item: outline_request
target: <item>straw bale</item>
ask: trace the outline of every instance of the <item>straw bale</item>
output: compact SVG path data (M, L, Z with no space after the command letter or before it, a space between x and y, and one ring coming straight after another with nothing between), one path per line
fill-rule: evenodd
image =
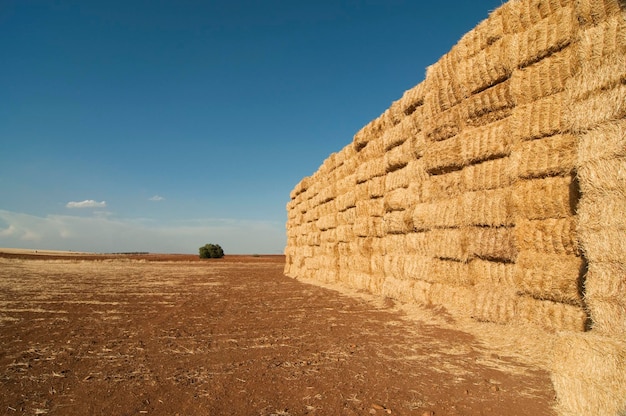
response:
M343 210L340 210L337 214L337 219L338 225L352 225L354 222L356 218L356 206Z
M557 396L559 414L566 416L595 415L620 416L626 414L626 340L598 335L593 331L589 333L560 333L553 347L551 377Z
M432 303L443 306L451 312L459 316L469 317L474 304L475 304L475 291L472 287L447 285L447 284L436 283L431 286L429 295Z
M524 31L513 35L507 38L509 44L507 48L507 60L512 64L520 68L530 65L564 48L574 41L577 33L577 27L576 16L572 7L563 7L555 13L537 22Z
M478 258L472 260L469 264L469 272L471 275L470 280L476 284L484 288L503 288L514 289L515 287L515 279L514 279L516 267L514 263L507 263L503 262L479 259Z
M385 261L385 257L383 254L379 253L375 253L371 256L370 261L370 270L373 275L385 275L384 267Z
M582 192L588 192L593 195L603 194L610 191L622 195L626 194L626 157L609 159L588 162L578 167Z
M572 98L577 100L586 97L591 92L603 89L610 89L625 81L626 75L626 22L624 15L619 14L595 26L580 32L577 48L578 58L581 63L581 71L570 81Z
M350 209L356 207L356 194L354 190L352 190L340 195L336 199L336 205L338 212L342 212Z
M504 29L502 13L497 10L489 14L489 18L482 21L473 29L465 34L454 47L458 52L459 58L463 59L471 57L492 45L502 38Z
M530 25L555 14L564 7L571 6L572 0L526 0L520 5L522 8L521 12L523 21Z
M568 81L576 72L578 66L577 47L569 46L562 50L537 62L522 69L517 70L512 73L511 80L511 92L514 100L517 105L528 104L541 98L564 91Z
M354 189L356 203L356 207L357 205L358 207L359 203L363 203L369 199L369 185L368 181L357 183Z
M425 121L424 130L424 134L427 141L438 141L445 140L458 134L462 129L461 121L458 107L454 107L442 112L437 112L433 110L431 116Z
M340 195L353 190L356 184L356 174L349 174L340 179L336 180L336 186L337 194Z
M515 246L515 241L512 230L507 227L467 227L468 238L468 249L470 257L484 259L511 262L515 260L517 254L517 250Z
M548 300L576 305L582 305L582 282L585 265L584 259L576 255L560 254L550 254L542 252L528 251L519 251L516 263L516 271L514 277L516 286L520 291L537 299Z
M385 211L401 211L407 209L411 204L412 200L408 188L398 188L387 192L384 197Z
M411 146L411 152L412 156L416 159L423 157L424 153L427 148L429 143L426 138L425 134L421 131L409 136L408 140Z
M359 272L352 272L348 274L348 281L349 286L353 287L353 288L365 290L369 290L370 284L372 277L369 273Z
M358 200L356 206L356 215L358 219L365 219L369 217L382 217L385 211L384 204L384 198L379 198L375 199L368 199Z
M512 196L512 204L514 212L517 218L533 219L566 218L575 215L577 202L579 198L576 180L570 176L563 177L551 177L539 179L527 180L521 180L514 184Z
M401 188L408 188L411 181L410 170L406 167L389 173L385 176L385 192L387 193L391 192L396 189Z
M434 229L426 232L431 240L428 248L431 256L444 259L463 261L467 261L469 257L469 252L468 248L469 244L467 230L463 228L456 228L452 229Z
M395 147L386 152L384 156L385 166L386 172L392 172L402 168L406 166L411 159L411 143L407 141Z
M402 124L399 125L385 131L382 137L384 149L386 152L393 148L400 145L406 141L406 137L402 133Z
M516 320L520 323L529 323L540 327L545 330L550 332L561 331L582 332L586 330L588 322L588 318L584 310L579 306L570 305L546 300L540 300L527 296L520 296L517 305L517 315Z
M429 239L429 234L426 232L412 232L405 235L405 245L406 253L413 256L429 256L429 251L428 247L430 242Z
M461 216L458 222L463 225L500 226L512 225L514 220L512 205L511 187L486 190L468 192L462 195L459 203Z
M495 288L487 286L477 288L475 301L470 312L472 318L481 322L491 322L501 324L506 324L515 320L517 313L517 305L519 298L514 291L507 288Z
M408 303L413 302L413 291L414 281L402 279L397 277L387 276L384 281L382 285L382 295L389 298L403 302Z
M503 188L512 185L515 177L515 168L510 157L503 157L478 163L469 166L463 169L463 180L466 191L485 190L490 189Z
M427 230L435 228L452 227L457 227L462 224L465 215L463 202L463 197L458 197L445 200L427 203L420 203L415 206L412 213L412 222L415 230Z
M457 261L421 256L410 256L405 259L404 271L407 278L434 283L442 283L454 286L470 286L474 284L468 263Z
M406 244L406 235L402 234L389 234L383 238L379 239L381 243L379 252L381 255L392 254L400 254L405 252Z
M400 107L402 111L405 116L409 116L415 112L417 108L421 107L423 105L425 92L424 84L423 82L410 89L405 91L400 101Z
M611 262L626 262L626 228L619 229L607 227L602 229L594 230L581 226L579 230L579 237L583 245L584 254L592 261Z
M453 107L466 97L467 93L462 88L457 79L457 73L458 51L453 49L444 55L434 64L427 67L426 72L424 105L427 118Z
M337 241L340 242L348 242L352 241L355 237L352 225L348 224L349 225L339 225L336 229L336 233Z
M511 115L515 102L511 93L511 81L508 79L473 95L462 103L459 110L462 124L469 126L480 126L488 124L507 117Z
M516 222L514 230L516 247L521 251L531 251L552 254L581 255L578 246L578 240L576 232L576 225L575 216L559 219L529 220L521 219Z
M520 178L536 178L548 176L553 176L569 174L573 172L576 162L577 138L571 134L558 134L556 135L541 139L521 142L515 146L512 156L513 161L517 167L517 173Z
M459 80L470 93L474 94L502 82L510 77L512 71L506 59L505 47L507 44L500 39L474 55L459 62L458 69L458 76Z
M610 17L618 15L622 12L620 5L620 0L576 0L575 3L577 17L580 24L584 26L592 25L596 25L606 20ZM622 2L622 8L624 7Z
M434 175L429 177L428 180L424 181L421 188L421 196L420 200L427 201L433 201L451 198L458 196L466 191L465 185L463 181L463 172L459 170L440 175Z
M622 230L626 229L626 189L624 193L607 191L603 192L599 191L593 194L593 197L586 193L580 201L577 212L578 229L582 232L597 231L612 228L610 229Z
M383 217L383 232L386 234L404 234L413 230L412 215L410 211L391 211L385 213Z
M626 265L623 261L614 263L590 262L585 281L585 303L590 312L593 323L593 327L594 331L625 337L626 337L626 298L623 293L626 293Z
M332 229L325 230L321 232L320 237L320 241L323 243L336 243L337 241L337 237L336 228L332 228Z
M433 284L429 282L418 280L414 280L413 286L412 293L411 293L413 301L419 304L425 305L429 305L432 303L430 298L430 294L431 290Z
M404 265L406 256L399 254L387 254L383 257L384 267L384 273L387 278L404 278Z
M605 159L620 158L626 157L626 118L615 122L605 123L579 136L578 153L578 165L581 166L588 162Z
M440 175L461 169L464 165L461 154L461 140L459 136L445 140L431 143L425 151L422 159L421 159L427 172L432 175Z
M459 157L465 164L474 164L484 161L508 156L512 151L514 135L511 130L513 118L509 117L490 124L471 129L465 130L460 136L461 147Z
M518 138L522 140L530 140L555 135L566 131L563 119L563 112L566 107L564 101L565 97L564 93L559 93L538 100L526 105L519 106L513 111L512 132Z
M626 84L622 84L612 89L605 91L603 90L596 94L590 96L584 100L572 103L564 117L564 122L572 131L579 132L589 131L603 123L617 121L626 118Z
M384 196L385 190L385 176L372 177L367 183L368 185L368 198L380 198Z

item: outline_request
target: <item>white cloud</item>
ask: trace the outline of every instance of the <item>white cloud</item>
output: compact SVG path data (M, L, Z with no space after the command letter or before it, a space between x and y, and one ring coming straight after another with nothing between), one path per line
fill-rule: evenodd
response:
M164 197L157 195L155 195L148 199L151 201L161 201L165 199Z
M42 217L22 213L0 210L0 224L6 224L5 228L0 230L0 247L36 249L50 249L101 252L147 251L161 253L197 253L198 248L207 243L220 244L227 254L282 254L286 241L285 228L284 223L277 221L252 221L233 219L214 219L210 218L162 222L152 219L121 219L110 216L95 215L91 217L63 215L50 215Z
M68 208L101 208L106 207L106 202L104 201L98 202L94 200L85 200L79 202L71 201L66 204L67 209Z

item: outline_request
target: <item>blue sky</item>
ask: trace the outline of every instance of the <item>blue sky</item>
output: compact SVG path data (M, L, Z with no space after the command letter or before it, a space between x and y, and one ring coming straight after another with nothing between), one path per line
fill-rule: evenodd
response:
M6 0L0 2L0 161L0 247L110 252L135 251L194 253L205 243L219 243L227 254L282 253L285 245L286 204L291 190L302 178L315 172L327 156L351 143L353 135L407 90L423 80L426 67L439 59L465 34L501 4L501 0L428 2L390 0L356 1L201 1L167 0L48 1Z

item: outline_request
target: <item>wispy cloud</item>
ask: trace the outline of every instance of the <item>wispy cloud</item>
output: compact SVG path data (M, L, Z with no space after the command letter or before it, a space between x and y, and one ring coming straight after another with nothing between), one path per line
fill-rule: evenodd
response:
M152 219L132 219L98 215L88 217L69 215L50 215L42 217L0 209L0 247L30 248L102 252L142 251L169 253L196 253L198 248L207 243L216 243L221 245L227 254L275 254L282 253L286 242L284 223L276 221L253 221L234 219L189 219L176 221L162 222Z
M68 202L66 205L67 208L102 208L106 207L106 201L102 201L100 202L93 200L85 200L80 202L72 201Z
M157 195L155 195L148 199L151 201L161 201L165 199L164 197Z

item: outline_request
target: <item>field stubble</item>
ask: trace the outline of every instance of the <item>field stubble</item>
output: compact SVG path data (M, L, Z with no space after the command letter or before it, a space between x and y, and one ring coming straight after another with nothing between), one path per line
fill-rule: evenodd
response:
M502 348L488 347L474 332L462 330L442 311L406 309L389 300L382 301L338 287L322 287L283 276L283 256L253 257L228 256L223 260L193 261L186 257L146 258L132 260L127 257L23 258L0 258L0 407L1 414L123 415L156 414L164 415L217 414L242 415L365 414L506 415L552 415L554 394L549 377L540 362L529 361Z

